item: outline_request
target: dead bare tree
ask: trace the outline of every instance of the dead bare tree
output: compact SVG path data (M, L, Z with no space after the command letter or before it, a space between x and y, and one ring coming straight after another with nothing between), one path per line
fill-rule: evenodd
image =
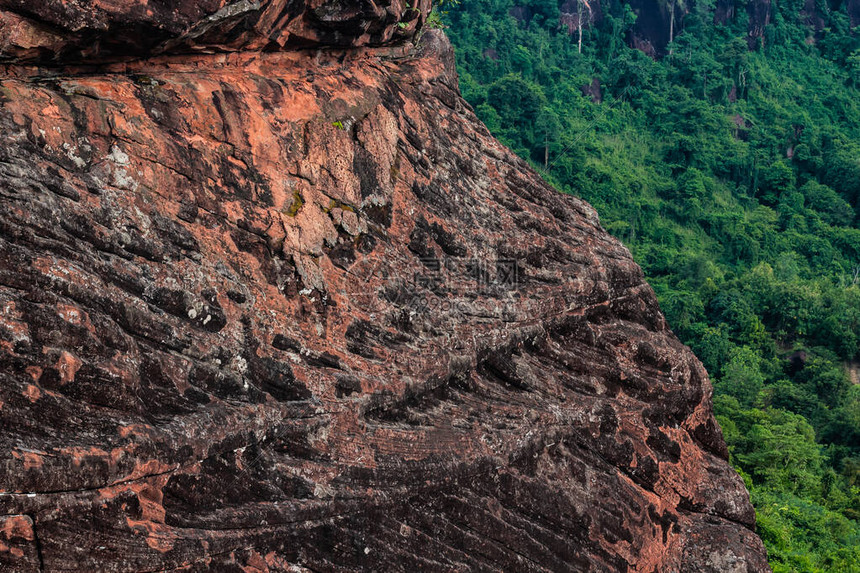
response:
M670 56L673 52L671 45L673 43L675 35L676 8L681 10L682 12L686 10L686 5L685 0L667 0L670 16L670 36L669 41L670 47L669 52Z
M584 27L583 18L584 13L587 9L588 21L591 22L592 16L592 9L589 4L588 0L577 0L577 16L578 38L578 53L582 53L582 47L583 29Z

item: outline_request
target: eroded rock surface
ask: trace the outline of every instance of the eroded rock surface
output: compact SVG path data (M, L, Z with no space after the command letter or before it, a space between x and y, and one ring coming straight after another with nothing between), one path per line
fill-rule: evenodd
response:
M411 38L422 25L430 7L430 0L131 0L0 0L0 60L33 61L43 64L80 63L148 56L159 53L212 52L247 50L274 50L325 45L349 47L389 45Z
M0 568L4 571L642 571L767 571L762 544L752 531L754 515L741 481L726 462L726 448L711 412L709 379L700 364L668 329L651 291L625 248L601 229L594 211L580 200L558 194L487 132L458 94L450 47L441 32L430 31L416 45L303 51L251 51L257 39L225 44L234 54L169 55L79 69L7 66L0 91L0 428ZM19 59L75 62L94 34L108 46L112 28L127 19L180 36L225 3L139 1L134 11L117 11L118 2L45 2L38 11L4 0L2 18L25 18L58 35L60 47L25 49ZM300 14L276 26L247 21L236 38L284 37Z

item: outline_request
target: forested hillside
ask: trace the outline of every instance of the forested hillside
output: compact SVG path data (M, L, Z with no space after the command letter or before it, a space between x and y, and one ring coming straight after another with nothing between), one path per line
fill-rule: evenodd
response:
M494 134L533 164L561 191L585 198L599 211L604 226L628 245L656 291L672 328L705 364L715 384L715 407L735 465L748 485L774 571L860 571L860 157L860 3L852 1L678 0L466 0L437 9L456 48L462 92Z

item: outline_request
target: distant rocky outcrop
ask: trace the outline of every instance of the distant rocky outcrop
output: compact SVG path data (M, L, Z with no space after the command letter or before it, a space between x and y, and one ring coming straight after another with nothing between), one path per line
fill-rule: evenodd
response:
M0 571L662 571L768 571L744 483L727 463L727 450L712 413L707 372L667 327L653 292L627 250L601 228L592 207L557 192L489 134L459 95L452 51L442 32L422 29L428 3L142 0L135 2L48 0L41 3L0 0L3 34L0 109L0 476Z
M602 6L599 0L563 0L559 7L561 14L560 21L562 25L567 27L569 33L574 34L581 28L588 28L602 21L603 17Z
M763 41L765 28L770 24L771 18L771 0L755 0L748 3L747 8L749 19L749 24L748 41L750 49L754 49Z
M847 0L846 4L846 8L851 20L851 25L856 26L860 25L860 0Z
M746 5L746 11L749 19L748 26L748 42L750 49L756 49L762 40L765 28L770 24L772 15L771 10L771 0L750 0ZM725 24L734 19L738 16L737 3L733 0L717 0L714 11L714 21L719 24ZM806 6L815 5L814 1L809 1Z
M661 0L627 0L627 3L637 16L636 21L629 34L627 40L629 45L655 58L666 55L671 36L683 32L684 20L689 8L686 3L675 4L675 21L673 30L670 4ZM580 27L587 28L597 25L603 20L603 9L601 0L588 0L581 3L577 0L563 0L559 7L561 13L560 22L572 34L576 34ZM752 0L745 6L749 17L748 40L751 49L758 47L764 36L764 30L770 24L772 16L771 0ZM715 22L723 24L735 19L738 11L737 4L734 0L717 0L713 9L713 18ZM823 20L816 3L812 0L808 1L804 11L808 24L815 29L822 29ZM855 24L860 21L860 0L849 0L847 8ZM526 8L516 8L519 20L526 22L520 16ZM588 6L580 13L580 6Z

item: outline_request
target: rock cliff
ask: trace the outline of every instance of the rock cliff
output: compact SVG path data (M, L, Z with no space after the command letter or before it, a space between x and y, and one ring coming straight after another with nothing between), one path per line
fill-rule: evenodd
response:
M848 13L850 17L852 27L860 25L860 0L847 0L846 7Z
M721 433L712 416L707 373L668 329L652 292L625 248L601 229L594 211L580 200L558 194L488 133L459 95L451 48L441 31L420 31L429 6L365 1L155 1L0 0L3 69L0 89L0 443L0 568L4 571L728 571L768 571L744 484L729 466Z
M734 0L717 0L712 6L704 8L673 0L675 7L674 25L672 21L671 8L672 2L665 0L625 0L637 18L629 31L626 39L629 45L654 58L662 57L667 54L670 37L674 34L676 38L684 29L685 19L691 9L702 10L703 14L712 12L713 21L724 25L738 17L738 6ZM580 27L587 28L597 25L603 20L603 10L601 0L559 0L560 21L573 35ZM747 42L751 50L758 48L763 40L765 30L771 22L772 16L771 0L751 0L745 4L748 30ZM813 0L807 0L804 10L808 25L819 31L825 22L817 12L823 7ZM860 19L860 0L848 0L845 6L853 24ZM524 12L517 12L518 20L527 20L519 17ZM518 6L517 11L529 10Z

